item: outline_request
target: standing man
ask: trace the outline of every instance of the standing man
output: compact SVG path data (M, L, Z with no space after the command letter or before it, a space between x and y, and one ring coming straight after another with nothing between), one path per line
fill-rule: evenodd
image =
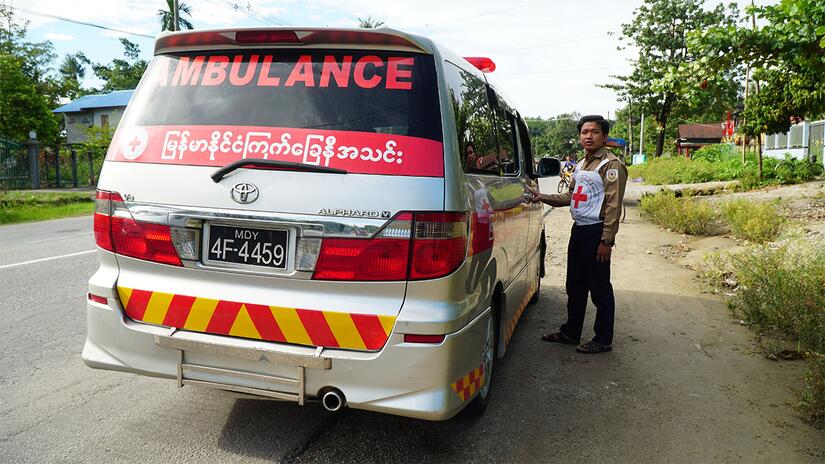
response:
M574 223L568 247L566 285L568 318L558 332L542 336L544 341L578 345L577 351L583 353L599 353L612 351L615 303L610 277L610 259L619 225L627 176L627 171L622 162L605 147L610 125L602 116L584 116L578 121L579 140L586 153L586 157L575 166L569 191L563 193L546 195L534 192L533 201L546 203L555 207L569 206ZM588 296L588 292L597 310L594 328L595 336L591 341L580 344Z

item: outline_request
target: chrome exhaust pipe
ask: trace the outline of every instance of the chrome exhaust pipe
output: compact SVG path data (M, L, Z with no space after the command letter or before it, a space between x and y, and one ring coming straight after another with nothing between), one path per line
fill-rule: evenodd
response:
M324 393L322 397L322 404L325 409L329 411L334 412L338 411L343 408L345 403L345 399L343 393L338 390L333 388Z

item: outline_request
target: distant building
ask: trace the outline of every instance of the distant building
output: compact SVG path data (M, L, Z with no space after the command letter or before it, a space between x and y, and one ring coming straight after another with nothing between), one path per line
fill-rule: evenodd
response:
M785 133L768 135L764 138L763 155L776 158L784 158L787 153L795 159L814 158L822 163L825 152L825 120L818 120L814 121L804 121L794 125Z
M686 157L690 157L693 152L704 146L721 143L724 136L724 123L714 123L712 124L686 124L678 126L678 138L676 143L677 153Z
M87 95L58 108L52 111L57 114L63 114L65 126L67 143L74 144L86 141L87 134L86 129L93 127L116 127L119 122L134 91L130 90L120 90L105 94Z

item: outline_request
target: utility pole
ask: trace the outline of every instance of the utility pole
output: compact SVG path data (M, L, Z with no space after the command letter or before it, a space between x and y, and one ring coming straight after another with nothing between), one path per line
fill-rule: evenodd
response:
M172 0L173 14L173 18L172 31L177 31L178 29L179 18L178 5L178 0Z
M644 130L644 116L645 118L644 112L642 112L640 128L640 132L639 151L639 155L643 155Z
M632 100L628 96L628 136L629 134L628 141L628 148L627 152L632 154L633 148L633 138L632 115Z

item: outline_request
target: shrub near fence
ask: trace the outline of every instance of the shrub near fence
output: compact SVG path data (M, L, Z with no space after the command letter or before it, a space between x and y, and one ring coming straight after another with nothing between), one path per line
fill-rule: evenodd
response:
M59 147L59 157L55 157L55 148L49 147L40 150L39 158L41 173L41 188L58 187L57 172L56 164L59 159L60 177L59 187L65 188L74 186L72 159L72 148L76 153L77 185L81 187L96 184L105 156L105 150L94 147L75 146L77 147ZM88 160L91 154L91 168Z

